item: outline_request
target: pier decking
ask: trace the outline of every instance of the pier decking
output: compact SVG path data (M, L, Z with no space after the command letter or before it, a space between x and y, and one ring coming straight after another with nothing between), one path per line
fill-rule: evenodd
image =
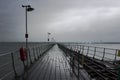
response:
M32 67L28 72L26 79L27 80L77 80L76 76L74 74L71 70L71 68L68 62L63 54L64 54L58 47L56 44L51 50L50 48L50 51L45 54L41 59L40 58L38 62L37 60L37 63L33 66Z

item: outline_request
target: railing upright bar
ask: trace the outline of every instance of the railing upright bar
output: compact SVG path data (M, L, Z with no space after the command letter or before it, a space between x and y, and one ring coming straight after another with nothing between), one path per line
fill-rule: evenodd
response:
M32 61L30 51L31 51L30 48L28 49L29 55L30 62L32 65Z
M34 61L36 60L35 52L34 47L33 49Z
M40 46L39 48L39 58L41 54L40 50Z
M89 45L88 47L86 56L88 56L89 52Z
M81 44L80 47L80 52L79 52L81 55Z
M16 78L18 76L15 68L14 58L13 53L11 53L12 62L13 70Z
M116 62L117 54L118 50L116 49L115 53L115 57L113 63L114 65Z
M78 80L79 80L79 74L80 76L79 71L79 62L77 62L78 64Z
M38 51L38 47L36 47L37 59L39 58Z
M82 60L81 65L84 66L84 47L83 45L82 52Z
M94 49L94 53L93 58L94 60L96 53L96 46Z
M103 54L102 61L104 61L105 53L105 47L103 50Z

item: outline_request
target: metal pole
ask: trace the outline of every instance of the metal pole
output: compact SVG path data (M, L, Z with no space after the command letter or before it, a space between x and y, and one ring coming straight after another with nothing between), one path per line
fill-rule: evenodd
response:
M13 70L15 75L16 78L18 76L15 68L14 58L13 53L11 53L12 61Z
M84 67L84 45L83 47L82 50L83 48L82 53L82 61L81 64L82 62L82 67Z
M25 10L26 22L26 32L25 36L26 40L26 47L27 59L27 68L28 66L28 50L27 52L28 48L28 32L27 28L28 30L27 25L27 6L25 6Z
M117 63L116 62L117 54L118 50L116 48L115 56L113 64Z
M29 57L28 52L28 35L27 22L27 12L29 11L33 11L35 9L33 8L29 5L22 5L23 8L25 8L25 23L26 31L25 35L26 41L26 47L27 59L27 68L28 66L28 55Z
M27 47L28 39L28 35L27 24L27 7L25 7L26 9L25 13L26 15L26 32L25 36L26 40L26 50L28 46Z
M88 56L89 52L89 45L88 47L86 56Z
M49 32L48 34L48 43L49 41Z
M96 53L96 46L94 49L94 53L93 58L94 60Z
M105 47L103 50L103 54L102 61L104 61L105 53Z

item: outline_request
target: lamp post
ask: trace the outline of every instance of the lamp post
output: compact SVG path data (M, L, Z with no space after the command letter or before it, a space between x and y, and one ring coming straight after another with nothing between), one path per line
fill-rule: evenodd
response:
M49 35L50 35L52 34L48 32L48 43L50 40Z
M27 12L30 12L34 10L35 9L30 6L32 5L22 5L23 8L25 8L25 23L26 31L25 35L26 41L26 49L28 49L28 33L27 20ZM28 64L28 53L27 55L27 66Z

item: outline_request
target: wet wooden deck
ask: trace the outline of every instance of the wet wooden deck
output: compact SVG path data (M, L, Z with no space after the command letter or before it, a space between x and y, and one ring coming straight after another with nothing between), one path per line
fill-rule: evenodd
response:
M55 45L51 50L46 53L46 55L45 55L40 59L32 66L28 72L26 79L27 80L77 80L77 79L73 72L72 71L72 70L68 62L63 54L63 52L59 49L57 45Z

